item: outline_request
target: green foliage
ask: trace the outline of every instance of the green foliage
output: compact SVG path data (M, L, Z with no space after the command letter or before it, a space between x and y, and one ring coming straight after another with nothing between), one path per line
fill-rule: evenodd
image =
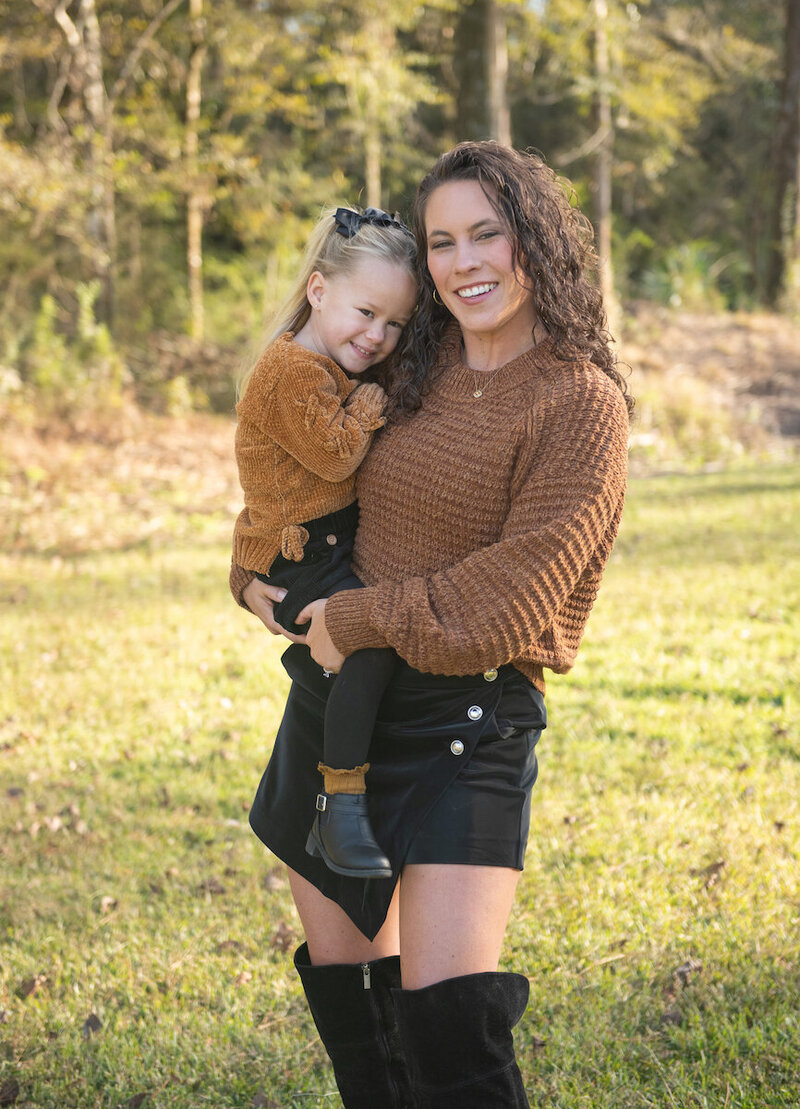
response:
M714 243L695 241L682 244L663 253L653 269L645 271L641 278L641 289L645 296L659 303L691 311L702 310L719 311L725 308L724 300L715 282L716 261Z
M41 526L28 544L0 559L0 753L4 769L0 848L4 885L0 906L0 1009L3 1013L0 1082L17 1082L20 1102L40 1109L102 1109L136 1102L162 1109L336 1106L333 1078L291 966L291 951L302 935L281 864L263 851L247 826L247 810L277 725L287 680L278 660L281 645L229 599L225 579L229 556L230 496L211 481L223 462L198 475L217 439L202 432L195 451L165 426L159 429L140 472L127 455L116 476L87 467L85 445L59 460L57 478L74 473L42 518L54 531L48 551ZM793 1109L800 1099L796 1061L800 1046L797 908L800 816L799 693L794 663L800 607L796 527L800 470L795 465L633 482L619 539L574 672L550 680L526 866L503 953L503 966L531 976L531 1003L516 1035L530 1103L563 1108ZM6 492L18 479L7 467L0 475L0 520L16 515ZM97 516L80 555L67 553L73 528ZM156 452L170 442L184 465L173 470ZM87 475L108 483L97 501ZM44 497L50 480L40 476L34 488Z
M323 204L367 200L367 190L379 188L382 205L407 210L417 181L439 151L457 139L458 68L454 54L462 7L450 0L379 2L245 4L232 0L203 4L204 59L196 154L188 154L186 92L193 38L188 4L180 4L162 21L163 4L97 2L104 102L92 102L82 53L64 30L69 19L79 40L88 8L25 0L2 0L0 87L0 276L7 291L0 312L0 337L5 363L14 367L12 352L28 341L45 296L77 311L78 287L98 278L108 283L94 305L118 347L145 347L154 331L188 331L186 212L189 195L199 198L204 214L203 255L208 341L247 346L283 282L284 260L294 258ZM782 6L763 1L711 0L701 6L684 0L607 0L614 163L613 190L617 283L622 294L746 308L762 298L774 161L772 154L782 62ZM591 213L593 156L596 148L593 8L582 0L504 1L509 53L508 91L515 145L539 147L558 171L573 177L579 199Z
M70 416L79 411L107 412L119 407L126 376L124 363L116 350L107 327L95 321L94 305L99 293L99 282L89 282L76 285L77 313L71 334L59 328L59 310L55 299L49 295L44 296L34 324L31 341L21 358L25 381L36 390L35 404L44 415Z

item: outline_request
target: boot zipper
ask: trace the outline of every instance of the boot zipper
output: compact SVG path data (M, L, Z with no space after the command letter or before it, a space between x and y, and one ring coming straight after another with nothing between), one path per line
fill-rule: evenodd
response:
M365 991L371 989L371 968L369 963L362 963L361 967L363 979L363 987Z

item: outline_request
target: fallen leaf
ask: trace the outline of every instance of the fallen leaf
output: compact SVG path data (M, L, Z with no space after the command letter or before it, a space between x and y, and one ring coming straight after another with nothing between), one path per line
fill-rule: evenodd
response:
M90 1039L92 1034L98 1031L102 1028L102 1022L98 1016L95 1013L91 1013L84 1022L82 1029L83 1038L87 1040Z
M16 990L16 994L20 999L24 1000L31 996L35 995L41 987L47 980L46 974L41 973L23 981Z
M242 945L237 941L228 939L230 940L221 941L216 947L216 952L221 953L227 951L233 951L238 952L242 950Z
M254 1097L252 1103L253 1109L281 1109L280 1104L267 1096L266 1094L260 1091Z
M253 974L249 971L245 970L240 973L235 980L235 984L238 986L242 986L247 984L253 979Z
M225 886L217 878L212 876L200 883L199 888L200 891L209 893L213 895L220 895L225 893Z
M273 891L286 888L287 882L285 878L277 871L268 871L265 875L262 881L263 888L269 891Z
M673 970L673 977L679 981L680 985L684 987L688 986L691 981L693 975L698 974L703 971L703 963L695 959L690 959L685 962Z
M120 1105L120 1109L138 1109L145 1101L149 1096L147 1092L141 1092L132 1096Z
M690 870L690 875L694 877L702 877L705 879L703 884L705 889L709 889L718 881L721 872L727 864L725 860L719 860L704 867Z
M678 1026L682 1024L683 1018L681 1011L676 1006L665 1010L660 1019L663 1024L672 1024Z
M16 1079L12 1078L5 1080L0 1087L0 1105L10 1105L15 1103L20 1093L20 1086Z
M101 898L99 909L103 916L116 909L118 904L117 899L110 895L106 895Z
M271 939L271 946L280 950L285 953L292 947L296 940L296 933L285 921L281 921Z

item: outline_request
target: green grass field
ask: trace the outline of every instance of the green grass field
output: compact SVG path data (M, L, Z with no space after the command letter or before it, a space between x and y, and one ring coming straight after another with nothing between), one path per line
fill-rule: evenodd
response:
M339 1106L340 1102L290 963L300 932L280 863L262 850L247 826L248 804L267 757L286 687L277 643L230 601L226 580L231 517L218 505L165 537L67 556L23 548L2 560L0 643L0 1103L44 1109L172 1109ZM532 1000L517 1037L531 1105L564 1109L757 1109L800 1106L800 753L798 717L800 465L634 481L623 529L575 671L551 681L527 862L504 953L504 966L529 974Z

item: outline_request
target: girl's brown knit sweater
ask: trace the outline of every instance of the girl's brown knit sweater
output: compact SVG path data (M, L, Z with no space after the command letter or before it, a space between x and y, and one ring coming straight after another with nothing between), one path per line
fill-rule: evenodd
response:
M455 334L442 347L441 372L419 412L381 432L359 471L357 489L361 513L352 566L367 588L337 594L327 601L326 623L333 641L346 656L360 648L392 646L414 668L436 674L476 674L510 661L544 691L543 667L561 673L571 668L619 526L625 490L628 423L626 406L619 388L593 365L556 360L549 340L509 363L485 385L483 396L474 398L476 375L461 362L460 336ZM236 599L252 576L234 566L230 583Z
M233 541L233 563L246 570L266 573L279 551L288 559L300 561L308 534L301 524L344 508L355 500L355 472L371 444L374 431L384 423L385 392L378 384L353 382L333 360L298 345L289 331L270 344L257 363L244 396L237 405L236 457L245 505L236 522Z

